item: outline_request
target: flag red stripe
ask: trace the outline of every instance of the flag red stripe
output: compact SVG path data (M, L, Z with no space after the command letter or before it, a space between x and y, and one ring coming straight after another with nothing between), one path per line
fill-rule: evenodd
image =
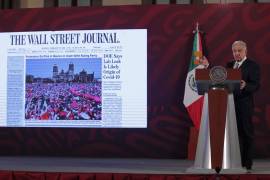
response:
M201 97L197 100L192 103L192 104L187 107L187 111L189 112L190 117L192 120L196 129L199 130L201 118L202 112L203 102L204 96Z
M197 41L198 45L198 51L202 51L202 47L201 36L199 32L198 33L198 41L197 39L198 43Z

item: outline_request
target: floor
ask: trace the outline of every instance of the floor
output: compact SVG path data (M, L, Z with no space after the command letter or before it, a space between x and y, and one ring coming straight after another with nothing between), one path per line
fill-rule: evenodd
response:
M0 170L17 171L45 172L68 172L93 173L91 172L100 173L135 173L142 174L140 173L149 174L186 174L186 169L193 165L193 161L187 160L163 159L121 159L113 158L109 159L93 158L74 158L52 157L0 157ZM255 159L252 174L270 174L270 159Z

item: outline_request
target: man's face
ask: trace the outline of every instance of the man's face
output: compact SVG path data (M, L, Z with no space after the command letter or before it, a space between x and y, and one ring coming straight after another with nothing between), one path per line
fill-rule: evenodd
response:
M234 58L236 61L240 61L246 56L247 52L245 47L240 44L235 44L234 46L233 44L232 50Z

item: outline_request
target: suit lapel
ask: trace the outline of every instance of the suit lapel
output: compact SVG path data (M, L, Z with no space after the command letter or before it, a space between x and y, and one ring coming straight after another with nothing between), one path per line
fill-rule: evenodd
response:
M248 61L250 60L247 59L241 64L240 69L243 70L244 70L248 68Z
M246 80L247 76L247 74L249 66L249 61L247 58L242 64L240 67L242 74L242 79L245 80Z

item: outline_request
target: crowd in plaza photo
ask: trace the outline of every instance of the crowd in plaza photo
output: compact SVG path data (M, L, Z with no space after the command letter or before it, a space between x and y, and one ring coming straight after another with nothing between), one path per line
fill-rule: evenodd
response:
M77 82L67 83L44 83L37 82L33 83L26 83L25 106L25 119L28 120L101 120L101 82L97 82L81 83Z

